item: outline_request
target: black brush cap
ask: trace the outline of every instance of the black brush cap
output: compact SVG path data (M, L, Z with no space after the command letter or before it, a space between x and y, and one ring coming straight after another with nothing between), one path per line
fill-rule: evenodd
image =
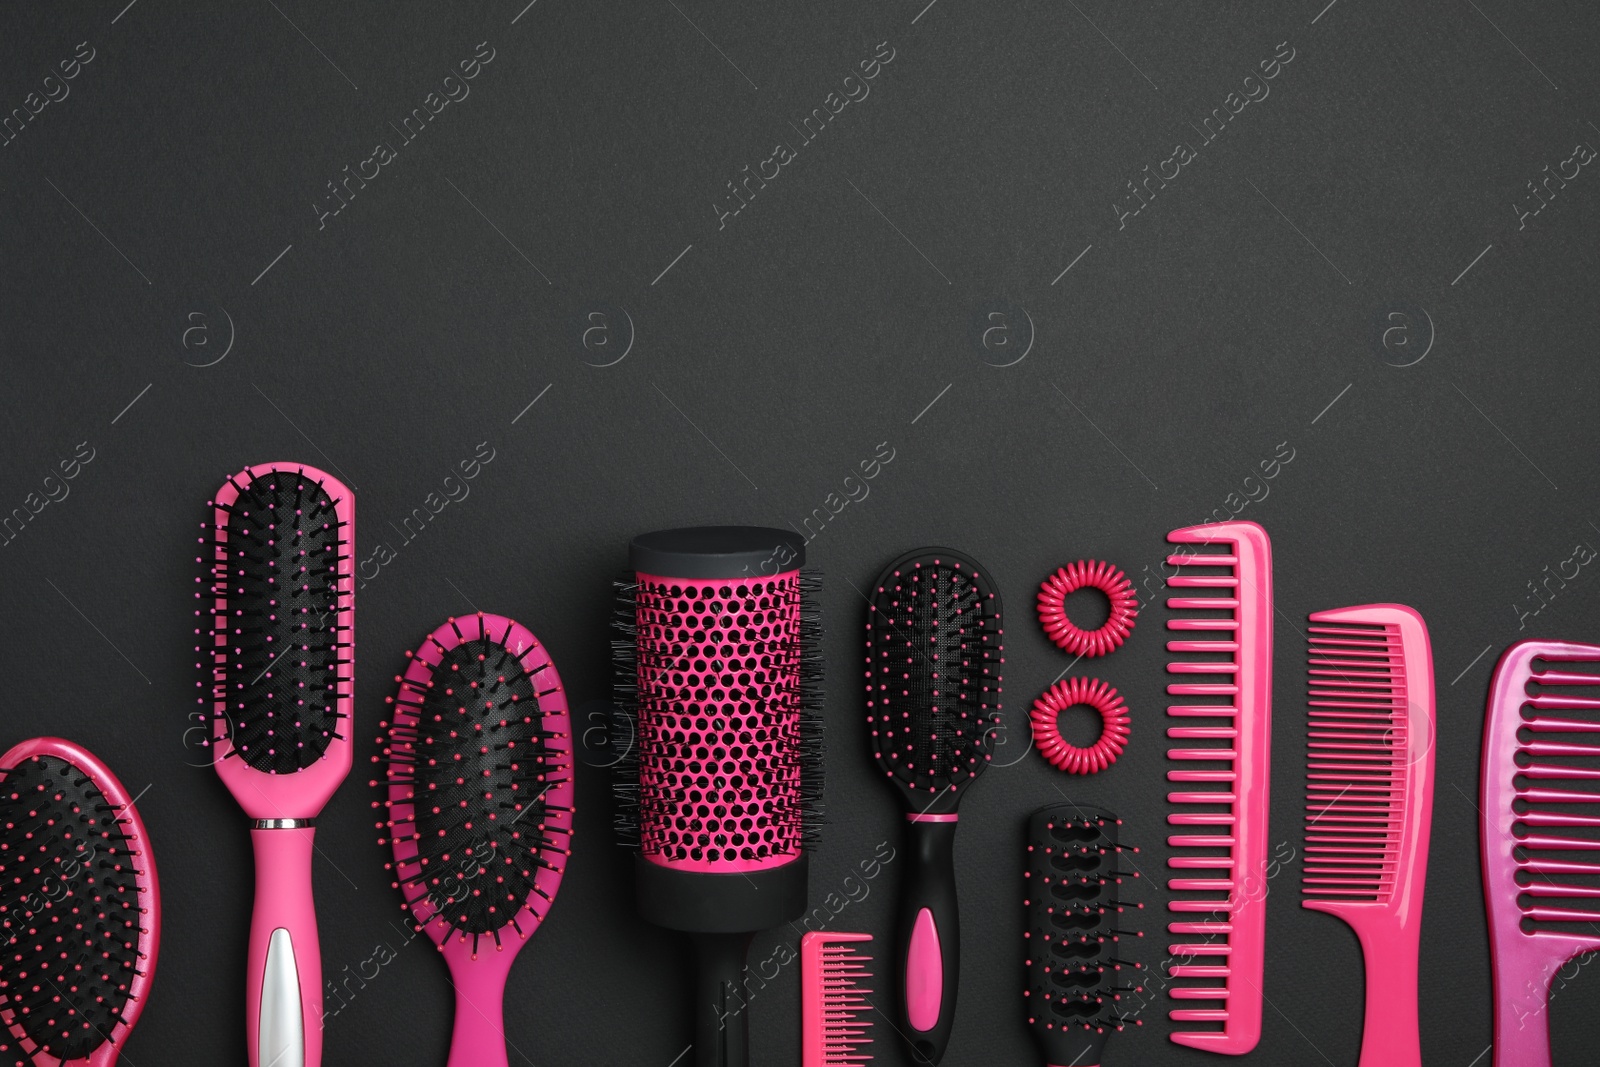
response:
M636 572L658 576L692 579L727 579L771 577L800 568L805 564L805 539L795 531L749 526L704 526L650 532L634 538L630 544L629 568Z

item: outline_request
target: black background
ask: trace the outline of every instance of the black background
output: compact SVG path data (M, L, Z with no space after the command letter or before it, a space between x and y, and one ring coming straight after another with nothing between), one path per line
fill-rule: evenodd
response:
M330 469L356 487L358 555L396 550L358 594L357 767L322 819L316 877L325 972L339 978L387 944L399 954L328 1023L327 1063L442 1063L452 1015L443 962L422 942L407 944L370 812L372 738L404 651L447 615L479 608L517 616L550 645L580 714L599 709L607 691L609 585L635 532L710 521L796 525L823 508L808 552L826 574L828 825L812 873L819 903L902 825L899 799L869 773L859 696L861 588L895 554L925 542L961 546L991 568L1009 602L1007 750L964 803L958 842L965 970L949 1065L1037 1061L1022 1015L1021 834L1026 813L1063 796L1119 808L1150 872L1164 872L1163 608L1151 602L1126 649L1078 670L1118 685L1134 710L1133 746L1109 773L1070 780L1022 749L1027 704L1069 665L1032 620L1033 588L1055 566L1084 557L1155 572L1167 530L1234 509L1282 442L1295 456L1241 513L1272 533L1278 601L1273 841L1302 845L1305 613L1384 599L1416 605L1432 627L1439 695L1438 785L1420 970L1424 1058L1443 1067L1488 1062L1490 989L1474 812L1483 698L1496 655L1517 637L1600 638L1592 566L1544 604L1528 588L1599 537L1594 288L1600 180L1588 167L1519 230L1532 180L1599 138L1593 9L1583 2L1113 4L1097 0L741 4L700 0L325 5L269 0L217 6L97 2L7 15L0 33L0 108L9 113L85 40L95 57L0 153L1 515L20 505L82 441L95 457L0 553L0 647L8 679L4 740L61 733L103 754L135 794L157 847L167 919L155 992L125 1061L243 1063L243 963L252 874L243 816L186 736L196 704L192 596L203 505L225 476L249 463L292 458ZM577 844L561 898L512 976L506 1015L513 1062L669 1065L688 1043L684 946L633 916L627 858L612 847L603 772L583 768ZM1301 907L1294 860L1269 897L1266 1025L1254 1062L1354 1064L1361 1038L1362 962L1349 929ZM895 58L743 211L718 228L725 183L756 166L884 40ZM482 41L495 58L349 205L318 228L327 183L364 159ZM1592 1060L1600 993L1584 973L1562 988L1550 1011L1558 1064ZM798 1060L797 967L753 1002L756 1058ZM1162 997L1106 1062L1191 1065L1208 1057L1169 1044ZM483 441L494 453L469 490L407 543L398 525ZM893 864L832 925L877 934L882 992L897 873ZM1210 145L1194 129L1283 42L1295 57ZM1182 140L1199 156L1120 229L1116 204ZM861 499L832 516L827 501L882 443L894 453ZM1145 886L1148 961L1162 957L1160 877ZM880 1018L879 1061L905 1062ZM758 937L757 960L793 932Z

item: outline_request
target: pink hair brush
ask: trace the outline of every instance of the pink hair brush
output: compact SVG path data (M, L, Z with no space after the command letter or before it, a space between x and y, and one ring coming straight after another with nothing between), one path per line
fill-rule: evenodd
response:
M71 742L53 737L25 741L0 757L0 930L5 938L0 951L0 1063L7 1067L113 1067L147 1002L159 949L160 900L155 867L142 820L122 785L96 757Z
M1358 934L1365 963L1366 1002L1361 1067L1421 1067L1417 1009L1418 949L1431 822L1434 769L1435 710L1431 650L1426 626L1416 610L1397 604L1375 604L1320 612L1310 615L1308 777L1303 906L1342 918Z
M386 788L387 818L377 825L393 848L395 880L419 930L425 931L444 954L457 996L449 1067L504 1067L508 1063L503 1021L504 988L514 959L546 917L556 896L570 851L574 797L572 736L564 689L551 657L530 631L507 617L481 614L447 621L425 639L401 678L386 734L378 739L386 777L372 784Z
M1169 598L1169 609L1200 614L1169 619L1168 630L1215 635L1214 641L1187 637L1167 642L1170 653L1223 654L1226 659L1172 662L1167 670L1186 679L1169 684L1167 692L1187 702L1169 706L1168 715L1185 723L1169 727L1168 738L1189 743L1168 750L1181 769L1168 771L1168 780L1188 787L1167 797L1180 810L1169 815L1168 823L1182 830L1167 839L1172 848L1199 852L1173 855L1168 864L1183 875L1169 880L1169 910L1191 917L1168 924L1169 933L1201 939L1171 946L1170 978L1189 980L1168 989L1174 1000L1215 1002L1215 1006L1182 1008L1169 1012L1173 1022L1205 1024L1203 1028L1173 1031L1172 1042L1234 1056L1250 1052L1259 1040L1262 1017L1269 796L1273 603L1270 541L1262 527L1241 520L1171 531L1167 540L1196 547L1167 558L1181 572L1166 579L1168 587L1195 592Z
M256 884L246 974L246 1037L250 1067L318 1067L321 1061L323 987L311 872L316 817L349 771L353 680L353 497L340 481L312 467L288 462L252 466L229 478L215 496L204 585L198 614L210 620L200 628L201 703L209 719L214 768L252 823Z
M615 650L621 727L637 740L618 767L619 833L623 843L636 845L635 886L639 914L659 926L692 934L699 962L693 994L695 1062L702 1067L746 1067L749 1061L749 1009L744 962L754 932L794 921L805 911L810 847L820 812L820 742L813 713L818 679L817 618L807 602L815 580L802 574L804 544L793 532L750 527L704 527L643 534L630 544L630 580L621 585Z
M1491 684L1483 742L1480 809L1483 876L1492 954L1495 1067L1551 1067L1547 1006L1552 975L1573 957L1600 950L1595 924L1600 922L1600 864L1586 857L1600 849L1600 816L1597 812L1600 746L1593 740L1600 731L1600 645L1528 640L1513 644L1500 658Z

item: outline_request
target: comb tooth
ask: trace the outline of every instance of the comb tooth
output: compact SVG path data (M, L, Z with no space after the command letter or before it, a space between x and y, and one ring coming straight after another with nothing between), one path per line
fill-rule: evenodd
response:
M1167 772L1167 780L1172 781L1203 782L1233 782L1237 780L1237 775L1234 771L1212 770L1172 770Z
M1177 631L1237 631L1240 627L1236 619L1205 619L1179 618L1166 621L1167 629Z
M1232 950L1226 943L1181 943L1168 945L1168 954L1177 957L1210 956L1228 956L1232 954Z
M1600 768L1594 768L1540 764L1531 764L1520 769L1520 773L1528 778L1554 780L1600 780Z
M1168 880L1168 889L1176 891L1211 892L1225 893L1231 892L1237 883L1232 879L1205 879L1181 878Z
M1166 798L1170 804L1233 804L1238 800L1234 792L1209 792L1183 792L1169 793ZM1199 822L1204 818L1208 822L1221 823L1225 817L1220 815L1214 818L1209 818L1199 815L1181 816L1169 814L1169 821L1180 820L1184 822ZM1226 815L1226 821L1232 823L1235 818L1231 815ZM1169 772L1169 776L1176 773L1185 773L1192 774L1197 772Z
M1557 827L1593 827L1600 826L1600 815L1585 815L1537 811L1530 810L1517 817L1518 821L1530 826Z
M1600 850L1600 840L1554 835L1530 834L1519 839L1519 844L1526 848L1535 848L1557 850L1570 850L1587 851Z
M1217 661L1215 662L1172 662L1167 665L1168 672L1175 674L1232 674L1237 672L1237 664L1232 661Z
M1524 722L1524 728L1535 731L1593 733L1600 732L1600 720L1579 719L1550 716L1537 716ZM1530 706L1542 708L1555 706L1543 702L1543 698L1533 698L1528 701ZM1600 698L1595 698L1592 706L1600 709ZM1572 707L1569 703L1560 707Z
M1213 717L1236 718L1238 713L1237 708L1230 705L1173 705L1168 708L1169 716L1186 717Z
M1240 646L1236 641L1178 640L1173 640L1166 643L1166 650L1173 653L1196 652L1237 652Z
M1199 1000L1226 1000L1230 995L1226 987L1173 987L1168 990L1169 995L1176 999ZM1227 1014L1224 1009L1222 1013L1224 1019ZM1177 1013L1173 1013L1174 1019Z
M1529 698L1524 702L1529 706L1540 709L1592 710L1600 707L1600 697L1585 697L1574 695L1540 694ZM1583 720L1583 725L1575 728L1590 730L1597 728L1595 723ZM1595 684L1600 684L1600 677L1596 678Z
M1218 848L1231 847L1237 843L1233 836L1221 835L1176 835L1168 837L1168 847Z
M1536 906L1523 909L1523 915L1536 921L1593 923L1600 920L1600 911L1564 908L1549 908Z
M1178 567L1189 565L1210 566L1233 566L1238 564L1238 556L1234 554L1217 554L1213 555L1199 554L1169 554L1167 561L1168 565Z
M1194 934L1207 936L1227 934L1233 932L1233 924L1226 922L1177 922L1168 925L1168 931L1173 934Z
M1175 857L1168 859L1168 866L1177 869L1230 869L1234 866L1234 862L1231 858L1223 857ZM1169 838L1169 844L1173 843Z
M1522 798L1534 803L1600 803L1600 794L1583 791L1552 789L1535 787L1523 790L1519 794Z
M1231 814L1184 813L1174 813L1167 816L1168 823L1175 825L1235 825L1236 817ZM1210 798L1219 796L1217 793L1203 794L1208 799L1202 802L1212 802Z
M1585 744L1570 742L1530 741L1522 746L1523 751L1535 756L1600 756L1600 745Z
M1168 754L1169 758L1180 760L1234 760L1237 755L1236 750L1223 748L1195 748L1193 749L1169 749Z
M1175 597L1167 599L1167 607L1172 610L1228 610L1237 609L1240 604L1238 599L1229 597Z
M1551 898L1556 897L1595 899L1600 899L1600 886L1555 884L1540 882L1533 882L1520 888L1520 892L1530 896Z
M1555 685L1594 686L1600 685L1600 674L1592 674L1580 672L1560 671L1547 670L1543 672L1532 672L1531 681L1543 685L1551 686Z
M1175 696L1233 696L1240 692L1237 685L1225 684L1181 683L1168 685L1167 694Z
M1600 863L1567 860L1545 859L1530 859L1519 864L1520 869L1533 874L1555 874L1600 875Z
M1167 578L1166 583L1169 587L1190 588L1236 588L1239 584L1237 578L1229 575L1209 576L1187 575L1175 575Z
M1170 727L1167 731L1167 737L1177 739L1234 739L1239 735L1235 727Z

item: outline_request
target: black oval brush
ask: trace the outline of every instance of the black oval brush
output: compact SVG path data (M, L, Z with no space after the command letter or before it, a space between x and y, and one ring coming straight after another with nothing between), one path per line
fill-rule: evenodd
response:
M907 800L909 859L901 880L899 997L912 1052L921 1063L937 1064L948 1046L953 1022L959 970L959 926L953 850L959 800L990 762L1000 709L1002 642L1000 597L980 567L968 557L949 549L929 548L907 553L884 570L871 591L867 627L867 709L870 738L878 766Z

